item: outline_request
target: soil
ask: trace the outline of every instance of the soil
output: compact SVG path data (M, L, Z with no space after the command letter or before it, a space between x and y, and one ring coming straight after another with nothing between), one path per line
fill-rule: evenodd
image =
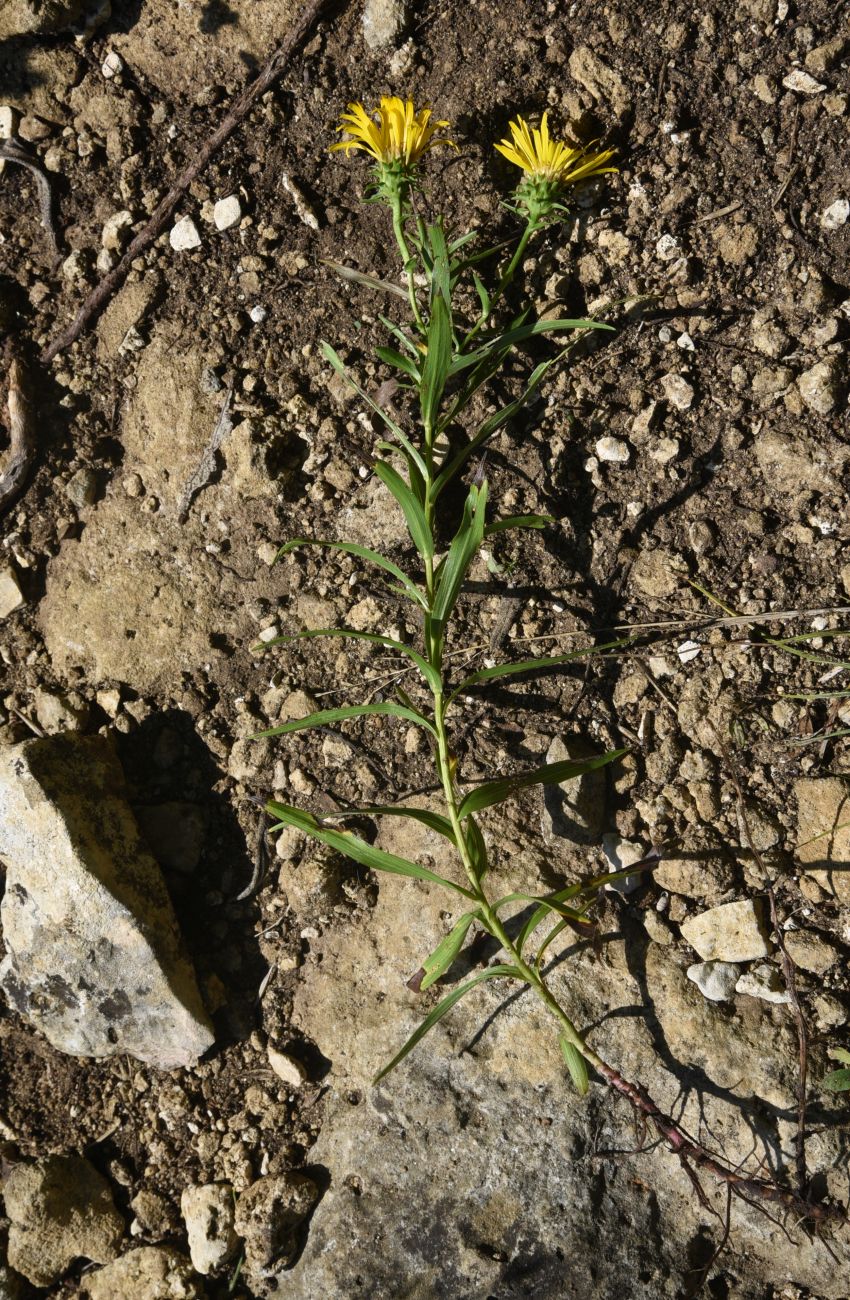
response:
M467 780L530 765L558 734L583 735L594 747L631 747L610 788L609 828L646 846L664 844L669 868L634 897L603 901L603 916L649 916L684 948L677 926L707 904L764 891L759 850L777 882L781 921L839 954L823 973L800 973L814 1094L847 1034L850 900L838 884L806 873L796 853L800 780L850 774L843 698L846 675L841 637L850 590L846 343L850 313L850 223L827 215L850 197L847 54L834 5L813 0L642 6L628 3L422 3L390 48L365 46L359 4L340 5L188 192L177 214L196 223L201 246L177 252L162 235L92 330L44 371L34 356L69 320L97 277L105 222L125 208L136 230L290 22L294 4L170 4L165 0L114 0L112 12L83 40L63 31L0 41L0 102L14 105L53 184L64 262L55 267L30 173L8 163L0 180L0 326L29 356L39 455L31 485L0 527L26 603L0 622L0 723L9 742L38 729L37 690L75 699L85 729L113 731L140 812L179 800L203 810L202 864L193 872L163 866L218 1040L209 1060L169 1076L129 1061L64 1058L10 1010L0 1013L0 1120L23 1156L83 1151L110 1180L137 1242L183 1242L179 1194L188 1183L229 1179L240 1192L261 1174L310 1165L333 1044L291 1024L292 991L314 968L304 958L334 916L352 925L373 905L377 882L337 861L335 894L320 908L293 888L289 863L263 850L261 801L272 793L317 808L348 800L392 802L433 783L428 755L391 719L270 743L247 738L282 717L378 694L393 677L385 658L328 642L253 654L257 633L360 620L360 627L416 631L405 608L351 558L303 550L270 567L276 545L294 536L351 538L405 555L403 530L369 472L378 432L319 352L327 338L371 391L387 376L370 358L384 338L381 298L334 276L328 259L389 280L398 277L385 211L360 203L365 165L326 152L345 104L408 91L451 121L460 155L430 154L421 205L499 240L516 229L500 202L513 178L491 147L513 115L550 110L551 124L616 148L619 171L581 198L571 218L538 236L525 265L539 311L610 319L617 331L579 346L532 406L497 439L486 463L497 514L547 512L554 526L493 545L495 564L476 570L451 645L463 665L604 643L639 627L640 644L474 698L456 740ZM181 524L179 506L230 391L235 430ZM269 1043L303 1060L310 1084L292 1090L269 1068ZM801 1295L762 1270L747 1281L755 1297ZM218 232L211 204L236 193L242 222ZM131 1205L141 1190L162 1196L160 1221L147 1222ZM821 90L787 88L793 70L806 71ZM607 438L622 444L625 461L605 460ZM206 1282L210 1297L229 1294L226 1276ZM79 1269L50 1294L72 1296ZM585 871L601 870L598 848L587 849ZM117 77L101 72L111 53L122 59ZM516 366L551 355L544 341ZM540 806L529 796L527 824L536 829Z

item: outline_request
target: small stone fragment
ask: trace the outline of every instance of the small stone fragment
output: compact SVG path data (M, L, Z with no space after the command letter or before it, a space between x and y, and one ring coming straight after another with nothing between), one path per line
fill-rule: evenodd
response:
M588 45L577 46L570 55L568 63L570 73L575 81L589 94L592 100L609 106L619 118L629 111L631 100L628 88L618 73L600 59Z
M129 210L125 209L116 213L107 220L103 227L101 239L102 248L115 252L119 252L128 240L130 228L133 223L133 215Z
M110 51L105 57L101 65L101 74L107 80L111 80L118 76L123 71L124 65L123 61L118 53L114 51Z
M793 784L797 802L797 859L820 885L842 903L850 904L850 783L838 777L800 778Z
M239 224L242 217L242 209L240 201L237 195L233 194L217 201L214 206L213 213L213 221L216 228L221 232Z
M807 95L814 95L823 92L826 88L825 84L819 82L812 76L801 69L794 69L783 78L782 85L788 90Z
M817 363L798 377L797 384L804 403L811 410L820 415L828 415L834 410L839 400L841 387L841 367L838 357L832 357Z
M195 1278L189 1260L179 1252L167 1247L144 1246L133 1249L106 1267L85 1275L81 1280L79 1294L80 1300L205 1300L206 1293L201 1282Z
M169 241L171 248L175 251L188 251L201 246L201 236L193 220L188 216L180 219L176 222L169 233Z
M544 838L549 842L561 837L581 845L598 841L604 820L606 783L605 772L601 769L596 769L568 779L557 785L544 786L543 793L542 827ZM572 736L564 740L557 736L550 744L545 760L546 764L558 763L568 760L580 761L593 756L581 741Z
M193 1266L198 1273L208 1275L232 1259L239 1247L239 1240L234 1229L235 1201L233 1186L227 1182L185 1187L181 1197L181 1210L187 1231L190 1254Z
M760 903L746 899L715 907L683 922L681 928L682 935L704 961L744 962L768 957L769 950L764 931Z
M640 861L646 856L643 846L612 833L603 835L601 844L611 872L618 872ZM642 887L649 874L640 872L605 887L608 889L627 895Z
M4 104L0 106L0 140L8 140L13 139L16 133L18 118L18 113L12 106Z
M63 694L39 688L32 693L36 719L44 732L50 735L69 730L80 730L85 727L89 714L89 705L76 693Z
M678 239L670 233L665 233L658 240L656 244L656 254L661 261L671 261L682 255L682 249Z
M374 51L398 43L407 19L406 5L405 0L366 0L362 19L364 38L368 47Z
M821 213L820 220L821 228L827 231L834 231L846 224L850 215L850 201L844 198L835 200Z
M261 1278L271 1276L291 1262L297 1251L297 1230L318 1201L318 1190L310 1178L297 1172L288 1172L281 1175L260 1178L244 1191L237 1202L235 1221L236 1231L244 1240L248 1272Z
M700 990L708 1000L718 1002L731 1000L734 996L740 972L739 966L733 963L718 960L694 964L687 969L687 976Z
M24 605L25 601L14 570L10 567L0 569L0 619L4 619Z
M7 888L0 907L6 954L0 969L0 983L11 1005L39 1029L58 1050L74 1055L99 1057L127 1053L165 1070L193 1064L214 1040L179 933L160 869L144 847L126 797L123 773L108 738L68 733L24 742L0 750L0 854L7 868Z
M626 442L617 438L608 436L598 440L595 445L596 454L601 461L620 464L627 464L630 458L630 449Z
M318 219L301 188L285 170L280 175L282 185L292 199L297 214L302 223L314 230L320 229Z
M822 976L835 965L841 956L839 949L827 939L819 935L804 931L789 931L784 936L785 947L794 965L814 975Z
M665 396L671 406L680 411L688 411L692 405L694 400L694 388L684 376L674 373L670 373L663 376L661 381Z
M76 509L82 509L93 503L97 494L98 483L97 476L94 471L87 467L81 467L64 486L64 492Z
M766 963L762 963L751 968L742 974L736 983L736 992L774 1004L790 1004L790 998L777 968Z
M284 1083L293 1088L301 1087L308 1079L308 1074L302 1063L286 1053L280 1051L269 1045L267 1051L270 1066L275 1073Z
M10 1265L36 1286L47 1287L56 1282L78 1256L104 1264L116 1258L124 1231L124 1221L114 1205L108 1183L86 1160L78 1156L59 1156L53 1155L32 1164L21 1164L12 1169L5 1181L3 1189L6 1211L10 1221L8 1255Z

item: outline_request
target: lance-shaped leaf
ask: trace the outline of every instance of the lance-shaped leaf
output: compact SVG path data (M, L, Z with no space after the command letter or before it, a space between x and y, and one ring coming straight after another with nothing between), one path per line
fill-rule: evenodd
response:
M309 836L370 869L417 879L443 886L474 902L476 897L470 890L415 863L377 848L351 832L334 830L308 812L272 801L266 804L266 812L272 817L278 819L277 824L269 828L271 833L285 826L292 826Z
M299 719L295 719L266 730L254 734L250 739L256 739L277 736L312 728L325 726L335 722L371 715L389 715L405 719L425 728L436 736L435 728L421 713L405 705L386 701L367 705L345 706L319 711Z
M568 760L546 765L528 772L482 784L467 794L462 801L458 810L461 820L472 813L503 802L520 790L531 786L559 784L609 764L625 754L627 749L619 749L582 760Z
M384 346L376 347L377 356L386 364L403 372L418 384L420 380L420 373L418 367L411 358L404 356L395 349Z
M382 420L415 462L423 477L428 477L425 462L396 421L377 403L369 396L353 378L332 346L323 340L321 346L324 355L333 368Z
M471 924L477 919L478 913L473 911L463 915L449 933L423 963L424 976L418 986L422 993L446 973L460 952Z
M567 664L579 659L626 646L632 643L636 638L625 639L580 649L560 655L523 660L512 664L501 664L480 670L465 678L449 695L447 703L451 702L462 692L480 684L506 677L533 672L541 672Z
M542 529L555 522L554 516L531 514L525 515L509 516L487 525L484 536L490 536L497 533L513 529Z
M297 633L280 635L267 642L259 643L251 649L257 651L264 651L274 646L295 641L320 638L335 638L359 640L377 644L405 655L414 663L432 690L438 693L442 688L442 679L430 663L412 647L394 638L376 633L371 633L342 626L337 628L308 629Z
M474 818L468 817L464 829L468 851L476 879L480 881L486 873L489 865L486 845L481 831Z
M846 1068L842 1068L827 1074L822 1081L822 1087L830 1091L839 1092L850 1090L850 1069Z
M347 809L321 815L324 822L365 816L369 817L388 816L405 818L416 821L441 835L456 846L456 839L452 824L448 817L430 810L403 805L368 805L361 807Z
M452 367L452 374L473 365L486 358L494 351L511 348L532 337L552 332L562 332L568 330L582 330L599 329L607 331L614 331L612 326L589 319L557 319L555 320L539 320L532 323L518 326L494 338L472 352L456 359Z
M361 272L329 259L321 259L323 263L338 275L342 279L381 292L389 293L407 300L407 292L398 285Z
M284 555L301 546L315 546L338 550L366 560L387 572L397 579L408 597L427 611L427 601L421 591L401 569L386 557L371 549L356 543L297 538L285 544L277 554L276 559L280 559Z
M442 626L453 610L471 562L482 543L484 532L488 486L485 479L479 488L472 484L468 495L461 524L452 542L448 553L439 570L439 581L431 613L432 622Z
M574 1084L580 1096L585 1096L589 1089L589 1080L587 1064L585 1059L578 1050L563 1033L560 1037L560 1044L562 1053Z
M375 1077L372 1083L377 1083L399 1064L425 1035L435 1026L451 1008L474 987L483 981L499 977L512 977L523 978L520 972L512 966L506 965L492 966L476 975L446 996L431 1012L414 1032L394 1058Z
M375 466L375 472L391 493L401 507L412 539L419 553L426 559L434 555L434 541L422 506L408 485L393 467L382 461L378 461Z
M427 331L427 351L422 369L420 389L420 398L422 421L426 430L433 430L436 425L445 386L451 365L452 345L452 332L450 308L442 294L438 294L432 299L431 316Z
M577 918L580 923L579 929L586 927L592 932L594 928L584 917L577 914L567 915L571 911L564 906L567 899L575 899L595 892L601 887L617 883L643 871L653 870L661 860L660 852L654 849L642 860L618 871L601 873L585 881L577 882L546 897L531 901L539 901L539 906L524 925L517 939L517 950L521 953L528 938L541 922L552 912L567 917L569 924L575 926ZM509 895L494 904L494 911L517 896Z

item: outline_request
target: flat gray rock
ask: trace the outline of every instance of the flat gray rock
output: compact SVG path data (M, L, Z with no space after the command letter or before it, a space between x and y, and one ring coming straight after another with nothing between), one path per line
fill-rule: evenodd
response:
M126 797L122 771L109 740L68 733L0 749L0 856L6 865L7 881L0 916L7 954L0 968L0 984L11 1005L30 1020L58 1050L77 1056L104 1057L124 1053L165 1070L192 1065L213 1043L212 1030L181 940L161 871L142 841Z

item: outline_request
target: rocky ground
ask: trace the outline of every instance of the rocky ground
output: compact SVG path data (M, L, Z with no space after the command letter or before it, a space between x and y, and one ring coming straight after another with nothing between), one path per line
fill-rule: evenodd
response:
M3 1202L0 1296L291 1297L688 1296L781 1300L846 1296L847 1229L812 1237L739 1204L724 1235L725 1195L702 1205L681 1167L597 1080L584 1101L571 1092L553 1034L530 1001L495 983L461 1005L398 1071L373 1089L369 1080L436 998L405 983L446 928L445 900L410 882L376 878L287 834L270 850L260 803L271 794L321 810L334 800L429 798L429 754L391 718L273 742L249 738L262 727L387 688L396 664L330 643L260 655L256 638L344 621L367 630L403 627L406 612L350 558L300 552L271 567L279 542L303 534L402 548L405 534L369 470L377 432L318 351L327 337L371 388L385 376L370 362L380 301L334 278L323 258L392 278L385 214L359 204L363 167L325 152L344 104L394 91L433 104L465 148L456 161L432 155L425 194L457 224L508 238L513 220L498 205L511 180L491 146L517 110L617 148L620 173L581 198L573 220L539 238L525 266L539 310L606 316L617 332L583 349L495 444L488 470L500 513L545 510L557 524L496 548L492 570L476 570L454 645L462 663L563 651L640 627L641 643L539 681L477 694L456 738L470 779L527 766L563 745L630 746L621 764L579 791L580 827L556 797L526 796L487 824L498 880L515 889L551 888L657 844L665 856L649 884L599 899L602 945L554 944L552 980L598 1049L727 1159L793 1182L798 1043L766 892L769 877L809 1036L808 1159L814 1193L848 1203L846 1097L822 1090L850 1015L850 767L843 630L848 625L847 344L850 291L849 41L827 0L711 0L697 11L676 4L436 3L341 3L185 196L172 225L140 258L91 331L47 368L30 367L38 462L28 490L0 522L0 857L5 867L0 1076ZM0 178L0 328L32 361L114 262L301 8L290 1L8 0L0 13L0 134L24 143L52 183L61 248L50 247L32 173L8 161ZM377 842L434 865L445 847L390 825ZM221 443L205 486L189 493L215 430ZM93 994L87 972L101 943L107 983Z

